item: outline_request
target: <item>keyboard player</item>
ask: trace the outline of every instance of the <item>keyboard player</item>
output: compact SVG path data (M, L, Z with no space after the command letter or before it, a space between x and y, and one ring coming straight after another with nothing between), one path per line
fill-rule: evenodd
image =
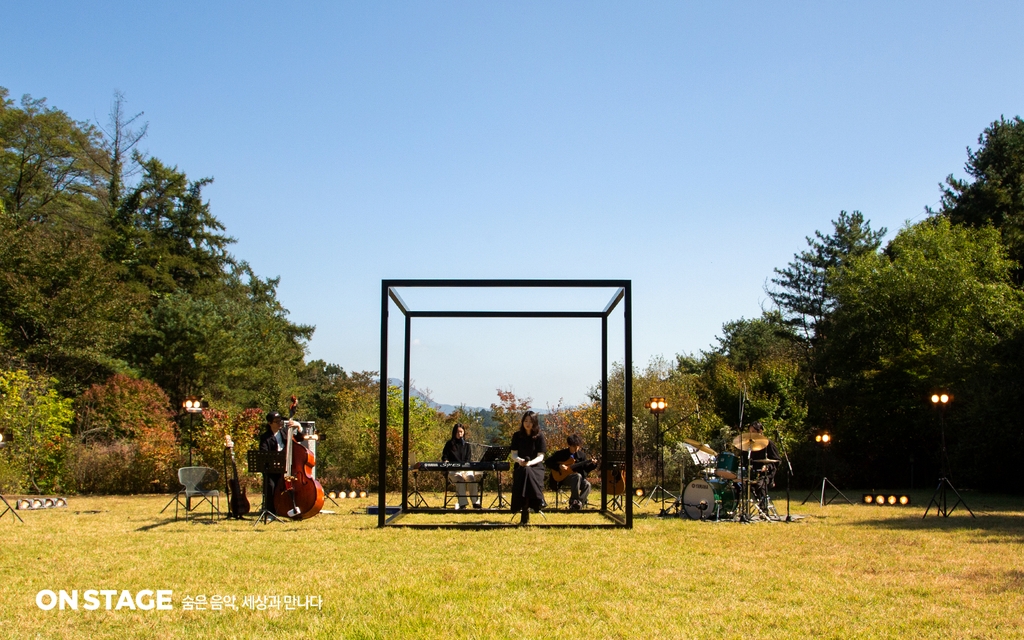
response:
M482 509L481 499L479 492L479 484L483 474L478 471L460 471L450 471L448 476L456 489L457 498L456 509L468 509L467 489L474 508ZM472 462L470 445L465 439L465 430L462 424L456 424L452 430L452 437L445 445L441 457L442 463L454 463L463 464Z

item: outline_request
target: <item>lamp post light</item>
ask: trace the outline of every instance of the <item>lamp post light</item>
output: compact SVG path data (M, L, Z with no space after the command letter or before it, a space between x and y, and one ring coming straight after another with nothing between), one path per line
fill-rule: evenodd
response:
M202 412L203 408L202 397L192 395L185 398L182 403L182 407L189 415L189 466L192 466L193 443L194 437L194 414Z

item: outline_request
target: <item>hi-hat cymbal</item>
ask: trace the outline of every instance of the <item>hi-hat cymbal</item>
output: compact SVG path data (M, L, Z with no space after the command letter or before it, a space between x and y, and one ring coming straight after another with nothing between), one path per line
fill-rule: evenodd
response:
M690 439L684 439L683 442L693 447L698 450L708 454L712 456L717 456L717 451L716 451L708 446L697 441Z
M752 432L745 432L735 437L732 442L734 447L743 451L759 451L767 447L769 443L768 438L760 434Z

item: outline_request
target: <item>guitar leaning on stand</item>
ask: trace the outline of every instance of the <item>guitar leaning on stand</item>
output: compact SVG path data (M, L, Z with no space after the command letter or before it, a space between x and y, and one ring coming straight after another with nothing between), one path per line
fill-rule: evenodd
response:
M248 500L245 489L241 487L239 482L233 442L230 435L225 434L225 443L226 449L230 452L232 471L232 478L228 481L229 503L229 517L237 519L242 519L250 512L251 506Z

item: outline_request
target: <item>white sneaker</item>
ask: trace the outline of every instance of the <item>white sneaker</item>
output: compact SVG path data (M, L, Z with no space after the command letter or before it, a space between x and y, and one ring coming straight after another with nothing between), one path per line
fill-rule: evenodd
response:
M459 504L457 502L454 506L454 510L458 510L462 508L463 507Z

